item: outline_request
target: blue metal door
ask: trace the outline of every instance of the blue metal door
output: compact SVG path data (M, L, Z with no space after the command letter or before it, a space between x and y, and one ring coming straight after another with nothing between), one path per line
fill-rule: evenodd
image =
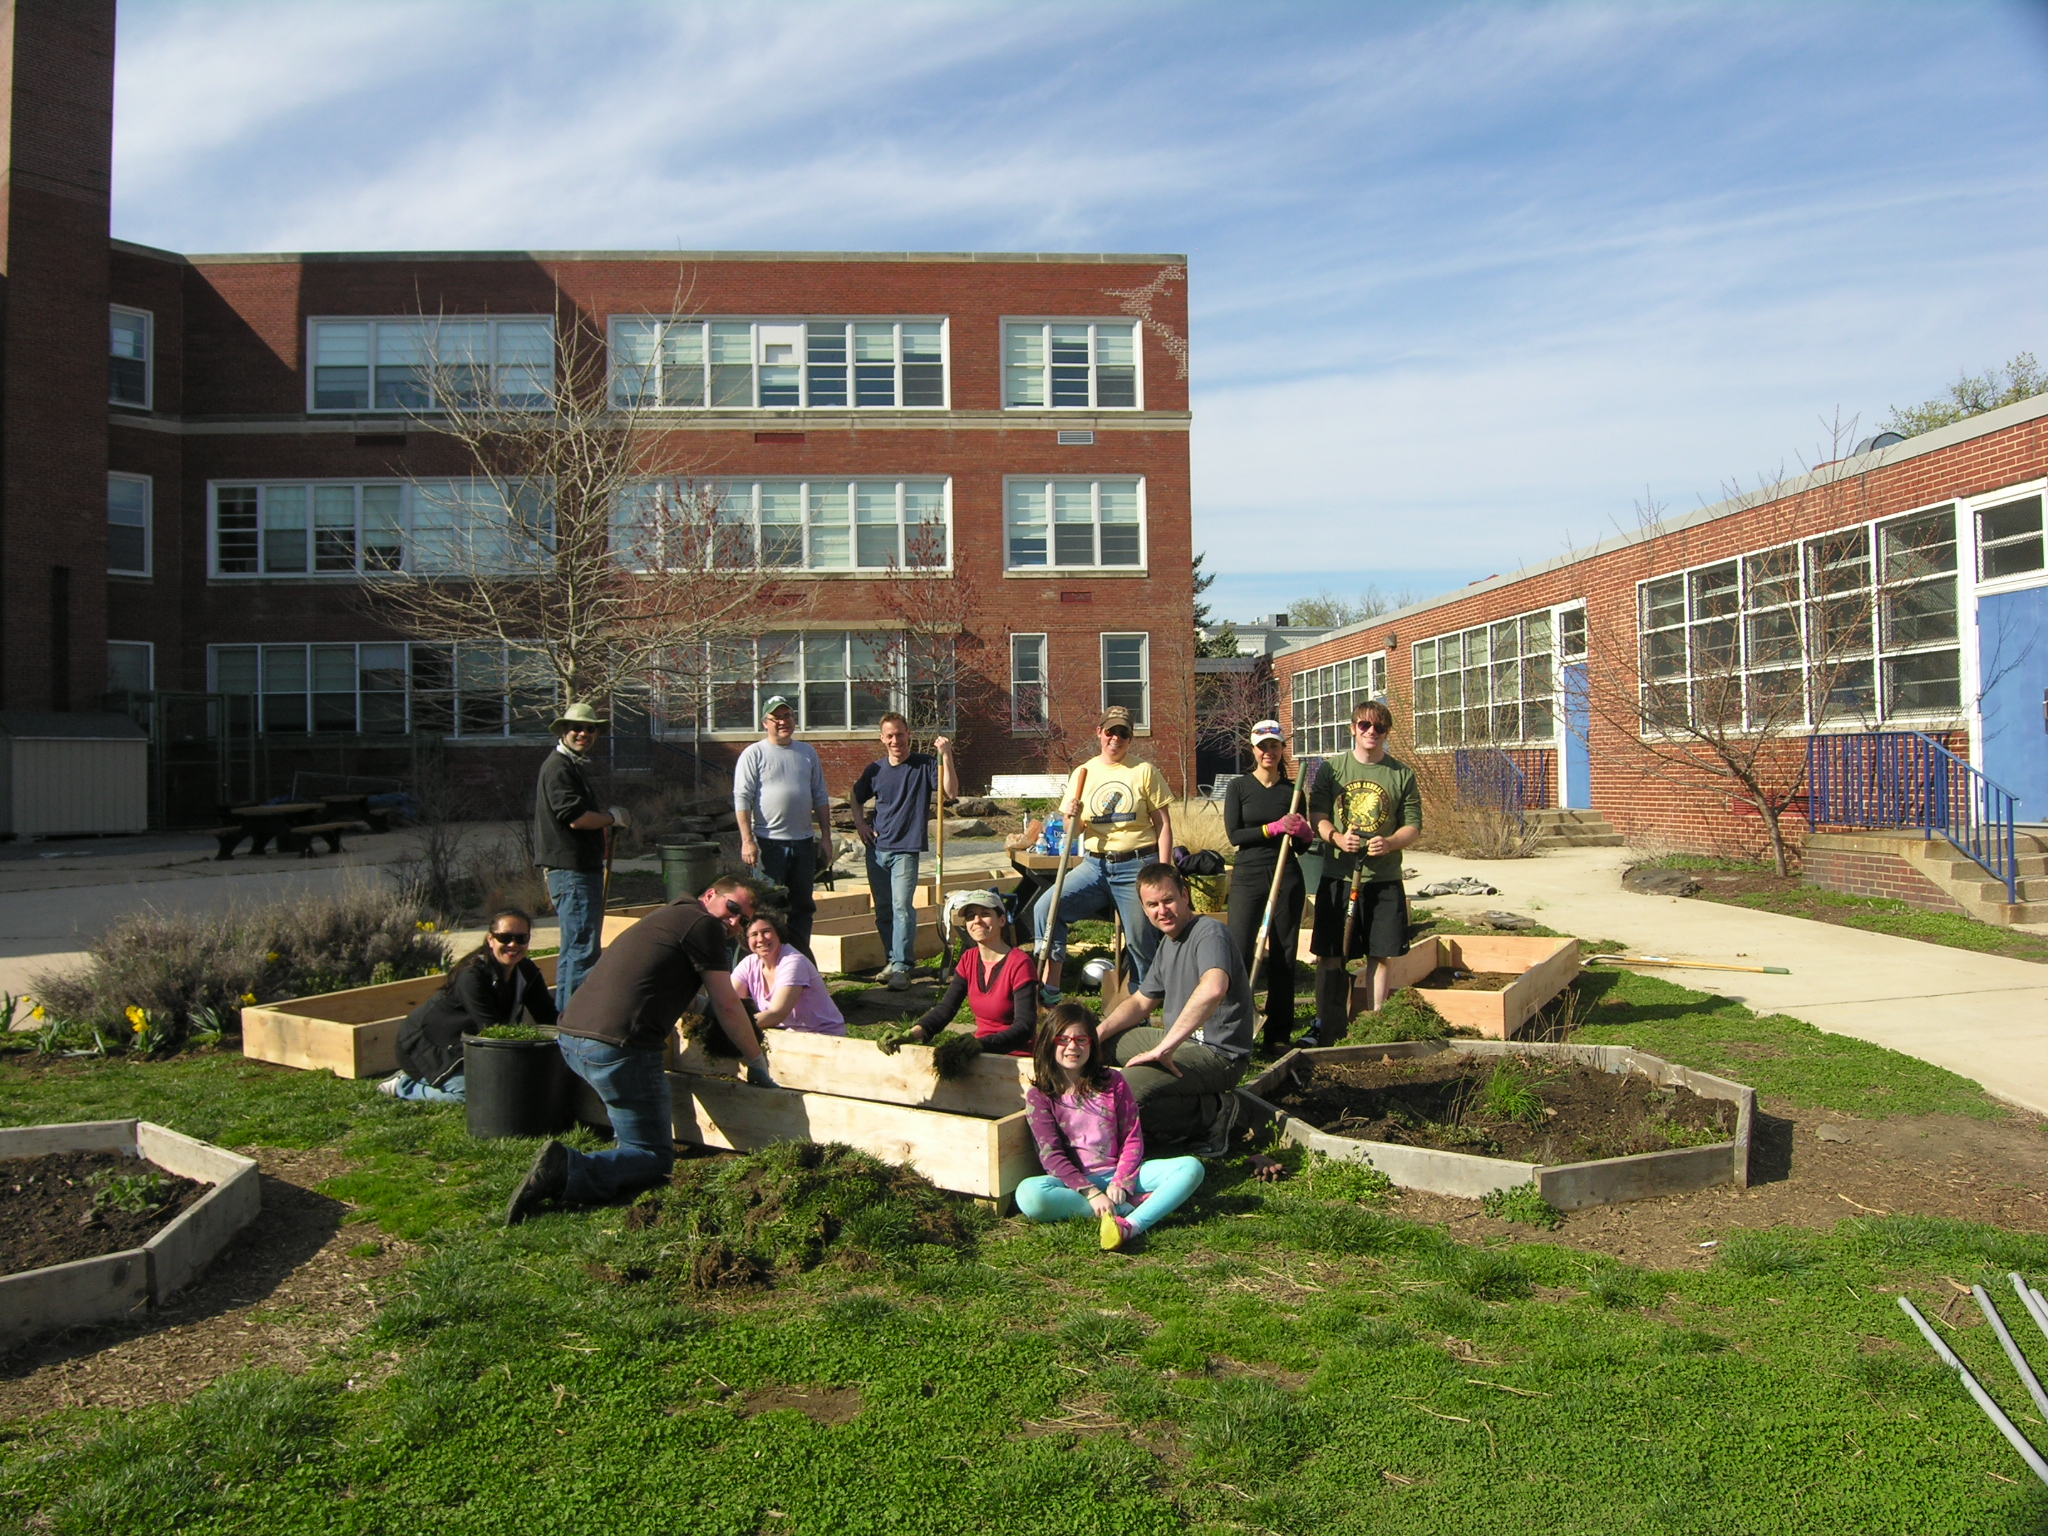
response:
M1592 804L1589 737L1590 725L1590 702L1587 665L1572 664L1562 667L1564 726L1561 796L1565 808L1591 810Z
M2017 820L2033 823L2048 822L2048 586L1981 597L1978 607L1984 774L2018 797Z

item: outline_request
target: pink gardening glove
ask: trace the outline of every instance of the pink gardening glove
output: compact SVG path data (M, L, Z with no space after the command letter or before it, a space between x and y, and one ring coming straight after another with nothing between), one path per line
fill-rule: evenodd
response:
M1291 811L1288 815L1266 824L1264 830L1268 836L1304 837L1311 835L1312 829L1304 816Z

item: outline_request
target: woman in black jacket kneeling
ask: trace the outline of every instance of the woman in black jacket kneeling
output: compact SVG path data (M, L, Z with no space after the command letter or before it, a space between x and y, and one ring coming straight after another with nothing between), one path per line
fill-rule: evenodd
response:
M438 1102L465 1101L463 1035L518 1021L523 1010L544 1027L557 1022L552 992L537 966L528 957L533 919L523 910L507 907L491 915L484 944L453 966L443 987L410 1014L400 1028L396 1048L401 1070L378 1085L379 1091L399 1098Z

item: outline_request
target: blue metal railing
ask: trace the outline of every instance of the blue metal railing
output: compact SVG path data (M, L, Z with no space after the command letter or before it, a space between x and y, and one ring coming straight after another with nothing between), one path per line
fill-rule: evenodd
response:
M1496 748L1459 749L1454 756L1458 796L1460 805L1491 808L1513 816L1519 826L1524 824L1527 808L1527 776L1507 753Z
M1918 828L1929 841L1936 832L2006 886L2008 903L2018 901L2014 827L2017 798L1931 737L1921 732L1887 732L1811 736L1807 745L1809 820L1814 827Z

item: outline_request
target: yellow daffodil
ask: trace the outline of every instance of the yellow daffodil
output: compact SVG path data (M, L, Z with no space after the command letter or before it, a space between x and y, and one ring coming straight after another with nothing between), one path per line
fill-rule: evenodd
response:
M256 993L250 992L245 992L240 999L241 1003L245 1005L254 1005L257 1001Z
M436 931L436 925L430 921L417 921L416 928L419 932L432 933Z
M39 1021L47 1019L47 1011L43 1005L37 1004L31 1009L31 1016Z
M125 1011L126 1017L138 1032L146 1028L146 1015L143 1009L135 1005L129 1005Z
M266 956L267 963L276 964L281 958L279 951L269 951Z

